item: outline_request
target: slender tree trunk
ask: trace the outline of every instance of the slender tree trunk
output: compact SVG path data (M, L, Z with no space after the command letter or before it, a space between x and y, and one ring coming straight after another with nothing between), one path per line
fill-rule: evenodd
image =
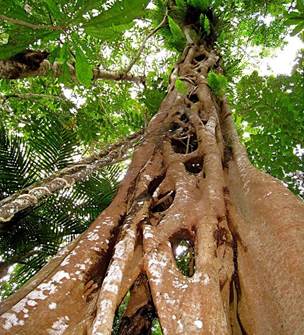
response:
M141 130L127 137L125 140L118 142L99 152L99 153L83 159L58 171L54 174L19 191L5 198L0 201L0 228L3 228L11 223L11 219L19 212L27 208L35 206L41 199L48 197L66 187L70 187L76 182L85 180L91 175L103 167L111 165L125 160L129 155L128 151L140 143L143 131Z
M139 335L141 330L149 333L154 312L158 315L164 335L217 334L297 335L304 334L304 296L303 292L304 274L303 258L304 242L304 205L277 180L255 169L249 162L244 148L240 145L225 99L217 99L209 89L206 80L208 71L216 65L218 58L212 51L208 52L201 46L191 45L185 49L181 60L172 72L168 93L158 113L149 124L144 141L135 152L129 170L112 204L95 220L87 231L57 256L26 285L3 303L1 310L1 334L111 334L114 314L129 289L131 298L120 327L120 334L128 334L128 327ZM182 274L176 265L175 248L181 240L193 245L195 255L188 277ZM188 85L188 96L180 94L174 86L177 76Z

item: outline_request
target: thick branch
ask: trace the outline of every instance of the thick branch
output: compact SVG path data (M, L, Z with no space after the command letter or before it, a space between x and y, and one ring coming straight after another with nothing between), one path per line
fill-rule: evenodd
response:
M58 77L62 74L62 67L56 62L52 64L47 60L48 54L47 52L34 51L30 50L25 51L16 55L7 60L0 60L0 79L19 79L29 77L44 76L48 74ZM144 76L136 76L128 74L123 71L119 72L103 70L99 68L95 68L93 71L93 79L96 80L102 79L119 81L123 80L138 83L144 83ZM72 64L68 64L69 69L72 79L76 81L76 72L74 67Z
M128 150L134 147L140 142L142 134L142 130L130 136L125 140L117 143L96 155L86 158L72 165L61 170L55 174L20 191L0 201L0 222L4 223L10 221L16 213L27 208L35 205L43 198L50 196L56 192L66 187L70 187L76 182L84 180L99 169L105 166L111 165L126 159L129 155Z

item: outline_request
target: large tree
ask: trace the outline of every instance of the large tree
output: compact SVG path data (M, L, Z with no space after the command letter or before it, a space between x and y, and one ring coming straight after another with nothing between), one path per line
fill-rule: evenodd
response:
M276 179L253 167L238 136L227 100L233 98L236 89L228 84L240 71L232 54L238 46L253 40L266 46L277 46L287 27L282 22L287 15L296 25L295 34L302 28L301 13L304 7L300 0L293 14L287 13L295 8L286 1L223 1L188 0L164 1L158 0L145 17L155 24L148 37L160 32L168 47L174 48L179 56L170 73L166 95L154 117L145 125L151 114L140 105L130 105L144 115L145 135L135 134L130 137L130 144L106 150L111 158L121 158L132 145L137 144L128 170L113 201L86 230L56 256L24 286L1 304L1 334L111 334L113 330L120 334L150 334L154 319L158 317L163 334L304 334L304 270L303 265L304 203ZM57 75L64 83L77 81L89 88L95 79L110 79L143 82L141 73L128 74L145 48L144 42L124 69L119 71L101 71L90 59L99 42L129 29L134 19L143 16L148 1L91 1L63 2L43 1L44 5L39 11L27 3L13 9L9 6L1 17L7 24L8 41L1 54L0 75L10 80L24 77L49 75L44 83L52 83ZM75 181L103 156L83 160L76 168L72 166L45 180L3 200L0 219L6 228L14 215L38 202L41 197L57 190L62 179L65 186ZM146 78L144 94L138 98L147 105L162 95L163 89L153 73ZM84 142L96 145L97 138L88 138L82 130L90 120L76 120L79 138ZM29 50L44 41L55 52ZM295 132L293 145L300 143L301 135ZM122 90L122 107L130 85ZM262 20L271 14L272 22L269 26ZM27 31L26 39L20 32L20 26ZM52 48L57 38L62 47ZM22 92L11 96L22 100ZM126 53L130 52L132 45L126 43ZM97 83L92 93L101 92ZM122 132L126 133L125 124L119 124ZM15 119L5 121L13 127ZM105 136L107 140L115 138L114 134ZM91 127L99 127L95 118ZM103 91L112 90L110 83ZM19 100L13 108L21 108ZM127 306L121 314L120 305ZM239 100L243 90L239 85ZM115 104L114 97L107 102ZM49 23L43 15L51 17ZM28 98L38 98L32 94Z

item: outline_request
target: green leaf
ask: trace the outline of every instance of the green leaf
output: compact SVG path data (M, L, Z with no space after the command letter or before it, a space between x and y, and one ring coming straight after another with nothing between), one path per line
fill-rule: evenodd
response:
M303 21L295 27L291 34L291 36L294 36L301 32L303 29L304 31L304 21Z
M145 12L145 9L149 1L150 0L122 0L120 1L116 1L113 6L109 9L104 11L99 15L92 18L89 22L84 25L85 27L92 26L99 26L100 28L111 27L117 25L121 25L129 22L135 19L143 16Z
M210 24L209 20L207 16L204 16L203 24L204 32L205 30L208 35L210 32Z
M297 0L297 4L296 7L299 11L304 13L304 0Z
M58 6L57 7L56 1L52 0L44 0L52 16L57 20L63 18L63 14Z
M68 64L66 63L68 62L64 62L62 65L62 72L60 78L63 83L68 84L71 80L72 79Z
M0 4L1 12L6 15L13 18L17 19L24 20L26 21L28 18L28 16L25 10L14 0L9 1L9 2L5 0L0 0Z
M185 10L186 6L186 1L184 0L176 0L176 4L177 8L181 10Z
M188 91L188 88L185 82L180 79L176 79L175 83L175 87L178 92L183 95L187 95Z
M67 42L66 41L60 49L59 54L59 59L58 57L57 61L59 64L63 64L67 62L69 58L69 46Z
M208 83L208 84L213 91L217 96L223 96L227 88L228 82L226 77L220 74L215 73L214 71L210 71L208 74L208 79L207 77Z
M203 11L207 9L210 5L210 0L187 0L188 4L196 8L198 8Z
M80 83L87 87L90 86L93 76L92 66L90 65L86 56L80 47L76 44L75 43L76 57L76 62L75 66L76 70L76 76Z
M173 36L176 40L184 39L185 37L185 36L179 25L176 23L172 17L168 16L168 21L170 30Z
M87 34L97 38L101 41L115 41L121 38L123 32L129 29L134 25L131 21L130 23L126 24L116 25L111 27L107 27L105 28L101 25L89 26L85 27L85 31Z
M87 13L90 10L95 8L99 8L100 4L100 1L98 0L77 0L77 1L75 5L76 10L77 8L76 15L73 20L74 24L75 23L83 22L83 15Z
M304 21L304 16L292 16L294 17L290 17L284 22L288 25L295 25Z

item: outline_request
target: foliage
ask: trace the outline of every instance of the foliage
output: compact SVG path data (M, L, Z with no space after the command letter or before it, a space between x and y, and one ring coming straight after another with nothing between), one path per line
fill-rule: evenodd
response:
M158 319L154 319L152 323L151 334L154 335L163 335L163 333L161 327L161 326Z
M300 33L304 30L304 1L302 0L297 0L296 5L296 9L286 15L287 21L286 19L286 24L295 26L291 34L292 36L296 35Z
M190 277L193 275L195 266L194 251L193 246L190 241L186 240L180 240L176 247L175 256L176 265L177 267L184 276Z
M237 86L237 98L234 105L237 121L240 127L243 128L243 137L246 142L246 146L250 156L254 164L276 177L284 181L295 193L304 195L302 190L294 183L293 176L296 171L304 171L303 155L295 155L295 150L297 146L303 145L304 141L304 116L303 111L304 91L303 68L298 68L291 76L281 75L277 77L260 77L257 72L253 72L250 76L244 76Z
M121 320L125 311L126 311L128 304L130 300L130 291L128 291L120 305L117 310L115 316L113 323L113 326L112 335L119 335L119 329Z
M174 20L173 18L169 16L168 19L169 27L171 34L170 42L177 50L181 50L184 48L186 40L185 41L185 36L182 30L179 26Z
M203 11L207 9L209 7L210 1L208 0L187 0L187 4L192 6L198 8Z
M176 79L175 83L175 87L179 93L183 95L187 95L188 89L186 83L182 80L178 78L179 79Z
M113 41L119 37L130 25L134 19L144 16L148 0L123 0L115 2L112 6L106 5L106 1L94 0L87 3L80 1L72 1L68 5L63 1L54 2L49 0L29 1L23 6L17 1L7 2L0 0L0 6L3 10L4 18L7 23L7 28L5 34L5 38L0 50L0 59L6 59L32 46L39 46L47 41L51 50L53 60L57 60L63 67L63 73L62 78L65 83L70 79L67 70L68 62L76 64L76 72L77 78L81 84L88 86L92 78L92 72L89 52L87 46L86 39L92 37L102 38L105 40ZM87 36L83 38L84 31ZM98 15L95 14L97 10Z
M210 71L208 74L208 79L207 77L209 87L210 87L216 96L221 97L225 94L227 87L228 83L227 78L223 75L213 72L215 71Z

